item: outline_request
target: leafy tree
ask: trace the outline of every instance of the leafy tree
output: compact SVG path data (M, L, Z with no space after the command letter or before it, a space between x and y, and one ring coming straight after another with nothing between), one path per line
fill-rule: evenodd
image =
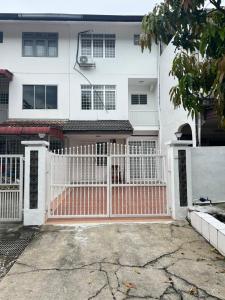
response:
M184 109L193 116L203 111L205 105L212 102L217 112L218 118L225 128L225 9L221 4L221 0L166 0L154 8L152 12L147 15L143 18L142 25L143 32L141 36L141 45L142 49L147 48L151 50L152 42L159 43L159 42L167 44L171 41L178 51L173 61L172 68L170 74L177 78L177 85L171 88L170 93L171 100L175 107L182 105ZM210 9L205 6L210 3Z

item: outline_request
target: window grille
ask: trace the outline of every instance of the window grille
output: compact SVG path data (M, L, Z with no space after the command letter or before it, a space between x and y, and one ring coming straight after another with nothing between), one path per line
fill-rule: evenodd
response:
M0 105L1 103L3 105L8 104L9 92L9 85L8 80L4 79L5 78L0 78Z
M90 109L97 110L115 110L116 108L116 86L114 85L85 85L81 85L81 106L82 110L92 110Z
M147 94L132 94L131 97L131 104L134 105L147 105Z
M115 34L82 34L81 37L81 55L94 57L95 58L114 58L115 56L115 42L116 38Z

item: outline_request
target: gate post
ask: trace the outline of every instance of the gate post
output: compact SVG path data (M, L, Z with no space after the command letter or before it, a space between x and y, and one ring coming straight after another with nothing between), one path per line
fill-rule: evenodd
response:
M173 219L182 220L187 216L187 210L188 206L192 204L192 187L191 164L191 149L192 141L177 140L177 141L167 142L168 149L167 154L168 160L167 171L168 177L168 200L169 206Z
M38 141L24 141L20 142L25 146L25 160L24 193L24 226L33 225L41 225L45 223L46 215L46 204L45 206L46 199L46 195L47 163L47 155L49 143L45 141L42 140Z

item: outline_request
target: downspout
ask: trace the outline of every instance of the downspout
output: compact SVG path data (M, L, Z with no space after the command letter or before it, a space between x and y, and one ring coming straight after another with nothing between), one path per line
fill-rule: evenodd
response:
M196 141L196 145L197 147L201 146L201 115L200 113L196 113L195 118L195 127Z
M162 150L161 135L161 120L160 103L160 62L161 46L161 42L159 42L157 52L157 65L158 81L157 86L158 90L157 97L158 113L159 127L159 146L160 154Z

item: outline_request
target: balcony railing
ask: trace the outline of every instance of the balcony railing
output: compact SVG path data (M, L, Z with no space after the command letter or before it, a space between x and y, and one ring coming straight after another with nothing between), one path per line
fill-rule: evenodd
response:
M129 119L132 125L135 126L159 126L158 111L156 110L146 110L140 111L134 110L130 110L129 113Z

